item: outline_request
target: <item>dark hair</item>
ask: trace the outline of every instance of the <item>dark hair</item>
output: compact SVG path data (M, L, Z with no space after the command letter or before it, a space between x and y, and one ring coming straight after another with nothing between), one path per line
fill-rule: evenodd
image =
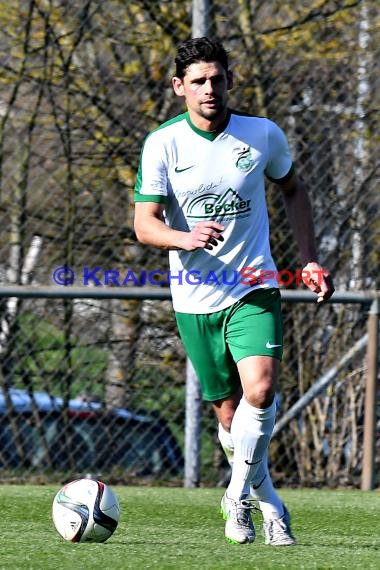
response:
M183 78L186 73L187 67L194 63L205 62L219 62L227 72L228 70L228 56L227 52L220 41L216 39L212 39L205 37L193 38L183 42L177 48L177 55L175 59L176 69L175 77Z

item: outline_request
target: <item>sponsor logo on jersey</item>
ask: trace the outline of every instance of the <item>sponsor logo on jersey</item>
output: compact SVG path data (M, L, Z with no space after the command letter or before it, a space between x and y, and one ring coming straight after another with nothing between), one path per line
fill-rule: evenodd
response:
M237 156L235 164L236 168L241 172L247 172L251 170L254 166L256 162L255 158L252 154L250 146L244 146L234 150Z
M187 210L186 214L188 218L206 219L210 219L214 217L238 217L243 214L247 214L251 209L251 199L246 200L240 197L238 193L231 188L230 188L222 195L212 193L204 194L190 201Z

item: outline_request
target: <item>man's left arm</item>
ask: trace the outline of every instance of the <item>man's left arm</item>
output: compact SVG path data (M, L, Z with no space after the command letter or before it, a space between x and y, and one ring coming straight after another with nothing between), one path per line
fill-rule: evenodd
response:
M317 250L315 241L314 227L311 204L306 189L302 181L294 173L288 180L279 185L283 192L287 216L300 251L303 266L302 275L304 283L309 289L317 294L317 304L329 299L334 293L334 287L332 279L328 271L321 266L318 261Z

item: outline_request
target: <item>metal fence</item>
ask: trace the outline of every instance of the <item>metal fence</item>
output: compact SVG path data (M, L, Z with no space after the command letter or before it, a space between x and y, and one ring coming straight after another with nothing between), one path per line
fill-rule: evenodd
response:
M163 286L150 280L150 271L167 269L166 254L137 244L133 231L133 187L141 144L148 131L183 109L170 86L176 42L192 36L195 2L152 2L33 0L11 4L0 1L0 184L0 285L45 287L58 284L115 289L119 286ZM0 477L5 480L21 477L52 477L74 471L106 472L121 480L182 480L185 418L185 355L176 329L170 300L146 299L31 298L3 296L0 307L0 344L1 416ZM375 1L240 2L223 3L213 0L206 15L211 34L220 36L229 51L236 84L230 95L230 106L274 119L288 132L298 171L307 184L313 204L321 262L332 271L338 291L354 293L378 290L380 230L379 215L379 76L379 16ZM281 414L286 414L325 373L341 362L332 382L288 423L273 441L271 452L272 469L277 483L312 485L360 484L363 465L363 437L366 365L365 346L346 361L344 356L366 335L369 304L330 304L325 307L284 302L286 348L281 377ZM269 183L267 196L272 228L272 251L280 269L299 269L298 254L288 228L281 198ZM206 406L202 416L201 482L214 484L226 477L226 468L216 440L215 420Z

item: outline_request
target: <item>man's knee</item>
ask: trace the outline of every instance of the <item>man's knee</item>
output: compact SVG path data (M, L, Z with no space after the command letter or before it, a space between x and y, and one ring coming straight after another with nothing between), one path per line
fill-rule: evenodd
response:
M246 400L253 406L262 409L269 407L272 403L274 399L276 391L273 383L264 381L262 382L257 382L247 386L244 391L244 395Z

